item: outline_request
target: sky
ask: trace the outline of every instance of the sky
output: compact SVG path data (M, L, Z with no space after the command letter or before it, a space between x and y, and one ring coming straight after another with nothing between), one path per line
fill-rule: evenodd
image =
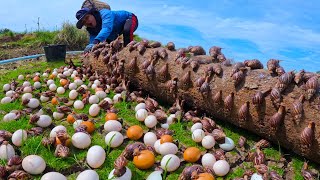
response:
M110 0L106 2L110 5L112 10L126 10L135 13L139 20L139 27L135 33L144 38L159 41L164 44L170 41L174 42L178 48L185 47L192 45L201 45L207 52L211 46L219 46L223 48L222 52L229 58L235 61L242 61L248 59L259 59L266 67L266 62L271 58L283 60L280 63L287 71L304 69L308 71L320 71L320 35L320 0L314 0L305 1L299 0L268 0L264 1L248 0L209 0L193 1L171 0L146 0L142 1L122 0ZM14 31L33 31L38 29L37 21L39 17L40 29L53 30L59 29L64 21L68 21L72 23L76 23L75 13L81 6L83 0L11 0L1 2L3 8L0 12L0 28L8 28Z

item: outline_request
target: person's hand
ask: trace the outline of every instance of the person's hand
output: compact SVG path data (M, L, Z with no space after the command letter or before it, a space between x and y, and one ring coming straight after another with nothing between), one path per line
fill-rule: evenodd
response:
M94 44L88 44L84 50L84 52L85 54L91 52L91 51L94 46Z

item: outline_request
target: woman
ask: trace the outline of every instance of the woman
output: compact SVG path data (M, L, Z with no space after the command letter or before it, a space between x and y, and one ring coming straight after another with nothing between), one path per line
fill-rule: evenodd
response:
M124 46L126 46L129 42L133 40L133 32L137 29L138 25L138 19L133 13L125 11L112 11L107 9L103 9L99 11L95 9L83 8L76 13L76 17L78 21L76 25L79 30L84 26L85 26L90 35L90 40L89 44L85 48L84 52L90 52L93 46L98 43L105 41L110 42L116 39L119 35L123 34Z

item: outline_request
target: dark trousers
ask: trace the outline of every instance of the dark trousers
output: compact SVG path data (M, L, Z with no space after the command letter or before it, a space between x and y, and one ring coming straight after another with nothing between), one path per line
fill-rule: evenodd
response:
M138 21L137 17L133 14L132 13L132 18L126 20L123 31L124 45L125 47L128 44L132 41L133 41L133 32L137 29L138 25Z

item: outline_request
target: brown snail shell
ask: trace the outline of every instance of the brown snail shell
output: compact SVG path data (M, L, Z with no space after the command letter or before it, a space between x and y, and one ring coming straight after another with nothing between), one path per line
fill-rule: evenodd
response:
M249 115L249 104L250 104L248 100L246 103L241 106L238 112L239 119L242 120L247 120L247 119Z
M214 155L216 159L217 160L221 160L225 159L225 154L223 150L221 149L217 149L214 151Z
M167 51L163 48L160 48L158 51L158 53L161 59L165 59L168 55Z
M314 180L313 176L313 172L312 174L308 169L308 163L306 162L304 162L301 172L302 176L303 176L304 180Z
M210 56L214 57L216 59L218 55L222 54L221 53L221 49L223 48L216 46L214 46L210 48L209 51Z
M34 136L41 135L43 132L43 128L41 127L35 127L31 128L31 129L27 131L28 135Z
M175 50L175 44L172 42L168 42L166 46L168 50L173 51Z
M274 59L270 59L269 61L268 59L267 66L268 71L275 73L276 72L276 68L280 66L279 64L280 60Z
M294 75L293 71L290 72L282 74L279 78L278 87L280 91L280 92L284 91L287 86L292 82Z
M161 47L161 43L157 41L154 41L148 44L148 46L152 48L156 48Z
M126 173L126 165L128 164L128 160L123 156L121 155L115 160L114 165L115 170L113 174L114 174L115 177L120 177Z
M153 78L155 74L154 61L146 68L145 72L148 78L149 79L153 79Z
M257 171L261 174L264 174L268 172L268 166L267 166L264 164L258 164L260 165L256 165L254 166Z
M278 76L280 76L284 74L285 72L284 68L280 66L276 68L276 72Z
M233 107L234 103L234 94L232 91L224 100L224 105L227 111L231 111Z
M189 71L183 75L180 82L181 86L183 89L187 89L191 86L192 86L191 76L191 72Z
M241 136L240 135L238 142L239 147L241 148L245 146L246 142L247 141L245 137Z
M300 84L303 80L304 82L304 77L305 71L304 70L300 70L299 72L295 74L294 81L296 84Z
M146 50L146 45L145 44L140 42L138 46L137 45L137 50L141 56L142 55L143 55Z
M308 146L306 147L310 147L313 143L314 137L314 133L315 123L313 122L309 122L308 126L303 130L300 136L301 142L302 144Z
M211 67L213 67L213 70L216 75L220 76L222 74L223 70L220 64L215 64Z
M277 129L279 125L280 125L284 118L285 114L285 107L281 105L280 106L278 110L279 111L275 113L270 119L270 124L272 128Z
M153 114L159 122L165 122L167 119L167 114L161 109L157 109Z
M222 130L218 129L214 129L211 134L212 134L212 135L217 142L220 143L220 144L225 142L225 139L226 135Z
M300 121L302 117L303 113L303 105L304 97L306 96L302 95L301 95L298 100L293 103L292 106L292 111L293 109L292 113L296 123L299 124Z
M256 143L255 146L256 148L260 148L260 149L269 147L270 145L270 144L267 140L263 139L262 139Z
M31 176L29 174L22 170L17 170L15 171L8 176L8 179L11 180L17 180L15 179L20 180L20 179L22 180L26 180L31 179Z
M193 71L196 71L198 69L200 65L198 61L194 60L190 62L190 65Z
M66 146L64 146L60 144L58 144L55 151L54 155L57 157L65 158L69 156L68 155L70 154L70 151L68 147Z
M282 102L282 98L280 90L277 88L272 88L270 95L271 102L272 101L274 102L272 103L278 104L276 105L280 104L281 100Z
M134 153L134 152L137 148L139 151L144 150L146 149L146 145L140 142L137 142L127 145L125 149L122 154L126 159L131 160L133 159Z
M222 62L226 61L226 59L225 55L221 53L221 55L220 53L217 57L218 62Z
M11 133L8 131L4 130L0 130L0 136L5 138L6 139L11 138L12 137L12 133Z
M216 126L215 120L214 122L212 119L211 119L207 117L204 117L201 121L202 127L203 127L202 129L206 132L211 133L214 129Z
M50 146L54 144L55 142L55 138L54 137L50 138L44 137L41 142L42 144L42 145L46 146Z
M222 90L221 90L216 93L215 94L212 98L212 101L215 103L219 104L222 100Z
M232 75L232 78L235 85L237 85L244 79L245 75L243 72L244 71L239 71L235 73Z
M204 77L199 77L196 81L196 83L195 81L196 86L200 88L205 81L207 79Z
M206 55L206 53L204 49L202 48L204 47L198 46L194 46L190 49L190 53L192 53L196 56L197 55Z
M168 63L166 63L166 64L162 66L160 70L158 71L157 75L160 82L166 82L168 80L169 76L168 67Z
M193 174L197 174L202 173L204 172L204 168L202 166L198 165L191 165L193 166L189 166L185 167L179 177L179 180L188 180L192 179Z
M209 78L208 76L203 84L202 82L202 84L199 90L200 90L200 92L204 95L208 95L210 91Z
M315 76L311 78L306 82L307 96L307 100L309 100L313 97L317 90L318 86L318 78L319 77Z
M235 63L235 64L232 69L230 76L231 77L237 72L241 69L244 68L245 68L245 67L244 63L240 62L239 62Z
M262 104L267 93L268 93L272 90L271 89L267 89L269 90L263 92L259 91L254 95L252 99L252 103L255 105L260 105Z
M263 65L258 59L254 59L252 60L245 60L244 62L245 66L250 67L252 69L263 69Z
M160 128L156 129L156 132L155 133L158 139L162 138L161 137L161 136L166 135L173 135L173 131L168 129Z
M20 156L16 155L12 156L8 161L6 166L6 170L10 172L14 172L13 171L21 169L22 163L22 158Z
M265 156L263 152L261 151L259 147L257 147L255 154L254 152L254 157L253 161L254 165L258 165L266 163L265 162Z
M283 180L283 178L275 171L271 171L270 170L269 175L271 179L272 180Z
M130 73L134 73L137 67L137 57L135 57L129 62L128 69L129 74Z

